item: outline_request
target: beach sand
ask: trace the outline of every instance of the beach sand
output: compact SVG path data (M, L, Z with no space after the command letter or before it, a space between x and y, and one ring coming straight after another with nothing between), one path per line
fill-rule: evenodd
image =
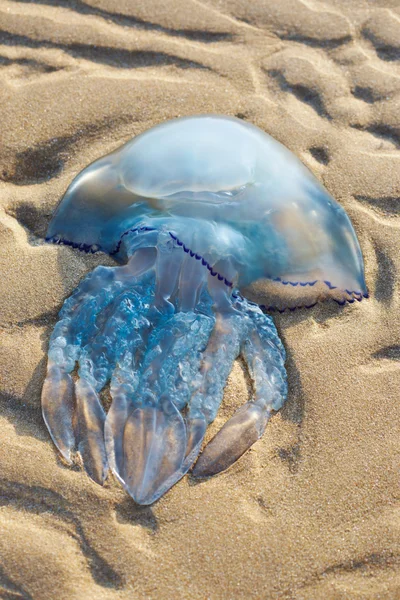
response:
M45 600L106 599L400 599L400 294L400 6L398 0L119 0L0 0L0 312L0 598ZM285 408L271 419L263 438L226 473L199 483L186 477L152 507L137 507L111 476L103 488L93 483L78 467L71 469L62 464L41 418L40 402L49 336L63 301L86 273L99 263L113 264L106 256L89 256L67 247L45 245L43 239L51 215L71 179L87 164L164 119L205 112L236 115L260 127L288 146L316 175L350 215L362 247L370 299L341 308L330 302L310 310L278 316L275 320L288 354L289 397ZM236 364L214 430L249 396L244 373Z

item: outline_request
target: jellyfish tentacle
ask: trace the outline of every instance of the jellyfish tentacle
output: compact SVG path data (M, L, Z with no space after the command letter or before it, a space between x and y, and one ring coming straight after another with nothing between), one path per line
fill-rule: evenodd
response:
M138 284L135 288L119 294L114 301L110 304L106 313L101 327L93 338L82 348L79 360L79 376L89 381L97 391L101 390L110 379L118 359L125 351L135 337L138 329L149 328L150 324L145 315L148 310L141 291L142 286Z
M74 450L76 444L74 427L75 403L74 384L71 374L80 355L82 342L95 331L95 319L104 304L104 299L109 291L110 281L110 270L105 267L99 267L84 279L72 295L65 301L60 313L60 319L57 323L50 338L48 354L49 358L46 377L42 392L42 414L53 441L67 462L71 465L72 461L71 454ZM103 284L108 279L108 285Z
M136 344L133 344L132 350L127 350L120 359L111 379L110 390L112 398L112 403L107 415L104 429L105 443L109 465L112 471L122 484L125 485L122 478L123 466L123 457L124 453L123 444L123 433L127 419L134 406L133 401L139 382L139 376L138 371L135 367L136 363L135 348ZM140 339L140 334L138 331L138 336Z
M75 292L64 303L59 315L61 319L57 322L50 339L48 357L67 372L72 371L80 354L81 348L96 330L96 318L115 294L115 277L112 269L100 266L96 269L80 284Z
M131 496L140 504L149 504L155 501L187 471L182 472L181 467L185 457L187 444L186 425L180 412L190 399L191 383L199 369L201 360L201 351L205 348L214 323L213 317L207 314L178 312L168 319L163 316L149 337L149 348L144 358L140 380L131 403L131 411L126 408L127 398L121 398L121 390L116 390L116 398L128 415L124 423L120 418L121 429L119 436L120 461L114 460L114 466L118 471L118 476Z
M143 342L142 337L137 335L138 329L147 329L150 325L142 314L143 310L142 294L135 290L122 293L111 305L112 309L111 314L105 322L102 328L90 343L83 348L79 361L78 379L75 386L77 404L76 409L77 424L76 433L78 448L83 460L84 466L90 477L99 483L103 483L108 471L108 464L104 434L106 415L99 397L99 393L110 379L118 359L136 338L136 343Z
M217 313L215 326L206 349L203 354L201 367L199 371L195 388L190 401L187 418L188 442L184 466L185 472L189 469L198 456L208 424L214 420L219 407L222 401L225 385L234 363L239 354L242 341L246 334L248 326L246 317L235 312L225 314Z
M96 395L108 378L100 385L88 379L88 383L94 389L81 385L79 399L75 395L74 383L70 374L81 357L83 348L90 347L91 341L95 339L107 317L107 308L121 292L132 285L132 278L137 272L140 276L147 272L154 262L143 260L144 254L136 259L136 263L121 267L98 267L84 279L72 295L65 301L60 313L60 319L56 325L50 338L48 367L42 394L42 413L52 439L67 462L71 464L72 460L71 454L78 444L87 456L87 465L91 464L87 448L92 446L84 445L89 429L95 425L99 441L104 419L101 410L101 404ZM95 478L99 478L99 469ZM126 277L127 268L130 276ZM93 467L88 467L94 473Z
M198 383L190 401L188 419L204 418L208 424L214 420L221 401L226 381L231 371L234 361L240 353L240 347L242 338L245 334L247 327L246 321L241 315L217 313L215 326L206 349L202 357L202 363L198 378Z
M254 383L254 402L261 406L265 406L269 410L278 411L283 405L287 396L287 375L285 367L286 353L273 321L269 315L264 314L258 306L252 305L247 313L252 321L252 331L242 347L242 353L251 377Z
M137 314L135 318L127 320L131 328L126 344L121 345L122 350L118 354L116 365L111 377L110 390L112 402L106 418L104 434L108 460L111 469L120 481L123 463L123 433L126 422L134 404L140 377L140 369L146 343L151 325L147 318L146 305L150 299L145 297L141 305L137 307Z
M83 378L79 378L75 385L76 409L76 429L77 449L82 458L85 470L88 474L96 483L103 484L107 476L108 470L108 463L104 439L104 426L106 415L97 392L90 382Z
M162 402L157 404L150 402L133 409L127 418L123 432L123 465L120 477L126 489L136 502L140 504L151 504L172 484L159 493L157 493L161 485L169 480L181 462L186 445L186 436L185 425L181 414L169 398L165 398Z
M71 454L75 447L75 437L73 424L74 404L74 384L71 375L53 361L49 360L47 367L47 372L42 391L41 400L42 412L47 428L54 443L68 464L72 464Z
M286 373L284 365L285 359L285 352L273 322L271 318L264 314L258 307L250 305L243 301L237 303L245 306L245 311L250 322L247 336L241 346L241 353L246 363L254 384L255 391L254 400L243 405L224 425L205 448L193 470L193 476L198 477L204 477L216 474L227 469L262 436L271 413L282 407L287 395Z

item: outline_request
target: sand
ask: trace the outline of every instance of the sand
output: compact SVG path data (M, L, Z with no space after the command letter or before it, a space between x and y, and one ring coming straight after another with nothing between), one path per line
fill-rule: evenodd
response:
M400 320L399 316L400 228L400 6L398 0L119 0L0 1L0 312L0 597L6 599L64 600L87 599L391 599L400 597L400 402ZM186 477L151 508L138 507L111 477L103 489L90 481L83 471L62 465L41 418L40 395L44 377L48 339L62 303L86 272L108 259L42 243L49 219L68 183L86 164L162 120L206 111L236 115L266 130L294 151L345 208L354 223L363 252L371 299L341 308L330 304L275 318L288 353L289 397L285 408L272 419L263 438L229 471L200 484ZM216 427L248 397L246 382L239 363L232 372Z

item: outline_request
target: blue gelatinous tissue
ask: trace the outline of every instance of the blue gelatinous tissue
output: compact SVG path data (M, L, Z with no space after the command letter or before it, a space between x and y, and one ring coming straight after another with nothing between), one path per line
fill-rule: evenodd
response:
M261 309L289 310L331 297L340 304L367 297L362 256L355 232L344 210L290 151L258 128L237 119L212 114L171 120L146 132L84 169L71 184L50 223L47 240L93 252L102 251L111 255L123 266L95 268L65 302L50 340L47 375L42 392L43 416L54 442L68 463L78 451L91 478L102 484L110 468L137 504L152 504L194 466L193 476L204 477L225 470L263 434L270 414L282 407L287 395L285 352L271 317ZM215 419L233 362L241 354L254 384L254 398L234 414L199 455L207 425ZM106 415L99 394L108 383L113 403ZM260 307L242 297L248 291L264 295L266 306Z

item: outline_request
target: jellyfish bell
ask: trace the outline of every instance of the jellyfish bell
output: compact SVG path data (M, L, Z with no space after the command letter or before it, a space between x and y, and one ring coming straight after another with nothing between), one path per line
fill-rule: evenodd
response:
M222 254L229 256L237 266L239 286L245 286L262 278L307 284L316 280L330 283L326 292L336 298L347 298L347 290L358 295L366 294L362 256L354 230L346 213L296 157L276 140L253 125L232 117L202 115L168 121L143 133L109 155L96 161L83 170L70 185L50 224L47 237L86 248L99 248L118 257L116 250L123 234L138 225L151 227L153 222L178 233L186 245L196 245L192 250L204 254L213 246L216 255L220 254L219 243L224 246ZM206 232L202 243L199 232L202 226L210 231L209 222L214 226L214 239L211 244ZM191 241L197 229L196 242Z
M240 295L248 289L261 290L266 308L284 310L331 297L340 303L357 301L367 294L361 251L352 225L344 210L291 152L257 127L231 117L203 115L168 121L143 133L120 148L88 166L74 179L61 201L50 224L46 239L91 251L103 250L125 266L112 268L99 267L85 279L65 303L50 341L48 374L42 394L43 415L53 439L67 461L77 448L92 479L103 482L109 466L137 503L148 504L156 500L189 470L198 455L207 425L215 418L234 359L241 353L254 381L254 399L233 416L205 449L195 473L202 476L228 468L263 432L271 412L281 408L287 393L284 350L271 318ZM106 417L98 395L109 382L113 402ZM78 361L80 378L75 382L71 374Z

